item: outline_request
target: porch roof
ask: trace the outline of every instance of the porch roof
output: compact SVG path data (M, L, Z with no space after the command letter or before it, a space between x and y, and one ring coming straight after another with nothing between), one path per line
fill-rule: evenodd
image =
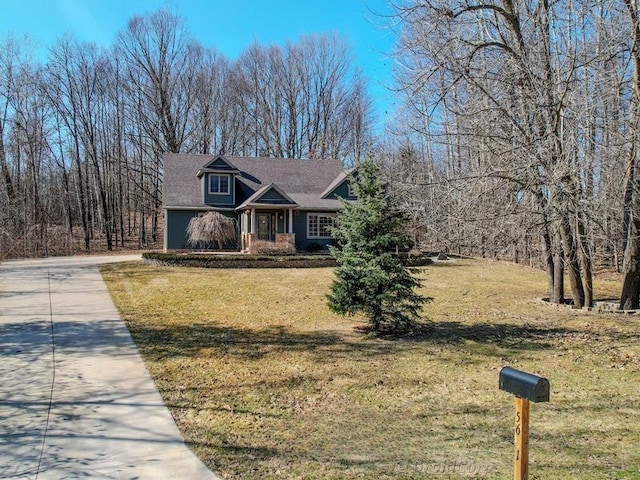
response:
M256 207L294 208L299 207L297 203L281 189L273 183L268 184L258 190L241 204L237 208L237 210L241 210L250 206ZM276 191L279 195L283 197L283 201L277 203L275 202L269 203L269 200L261 202L259 201L271 190Z

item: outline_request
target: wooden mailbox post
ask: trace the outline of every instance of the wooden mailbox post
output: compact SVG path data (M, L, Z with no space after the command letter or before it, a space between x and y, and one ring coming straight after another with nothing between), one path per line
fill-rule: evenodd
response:
M508 367L504 367L500 372L499 388L516 396L515 429L514 441L515 445L514 476L514 480L528 480L529 420L529 402L549 402L550 385L547 379Z

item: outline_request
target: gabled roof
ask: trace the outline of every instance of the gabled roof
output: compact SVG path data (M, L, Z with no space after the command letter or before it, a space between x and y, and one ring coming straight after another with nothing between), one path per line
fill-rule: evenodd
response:
M264 188L271 185L276 186L280 194L285 196L300 209L338 210L343 208L338 200L322 198L323 193L340 177L346 173L338 160L307 160L276 158L181 154L164 154L163 204L164 208L203 208L203 192L202 177L211 166L216 172L222 161L231 167L236 175L236 205L242 205Z
M235 165L223 156L217 156L212 160L198 170L197 175L200 179L204 174L209 172L214 173L238 173L239 171Z
M250 197L237 207L237 211L252 205L259 205L264 206L271 205L279 207L288 206L289 208L298 206L298 204L293 200L275 184L272 183L261 188ZM265 195L273 190L282 198L283 202L271 202L267 199L265 202L261 202Z
M351 168L350 170L344 171L320 194L321 198L326 198L338 188L357 168Z

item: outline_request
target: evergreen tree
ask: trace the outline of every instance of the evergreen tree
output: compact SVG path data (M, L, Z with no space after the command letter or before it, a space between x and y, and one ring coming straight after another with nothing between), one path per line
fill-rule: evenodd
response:
M331 310L342 315L353 315L361 312L368 318L370 331L378 333L405 333L415 328L419 319L422 305L431 299L419 295L415 290L422 284L413 274L416 272L406 266L395 250L411 243L405 231L407 220L393 196L387 193L381 178L380 166L374 160L365 160L358 164L357 172L351 181L358 200L351 202L343 201L344 210L339 216L333 234L338 246L331 248L331 253L339 264L327 303Z

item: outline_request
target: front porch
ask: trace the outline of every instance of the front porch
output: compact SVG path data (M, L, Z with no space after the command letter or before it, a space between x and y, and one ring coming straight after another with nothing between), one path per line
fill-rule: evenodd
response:
M293 229L293 220L296 210L292 208L260 208L253 207L245 209L240 216L240 249L242 253L249 253L253 244L258 241L267 242L273 242L277 244L286 244L295 249L296 236Z

